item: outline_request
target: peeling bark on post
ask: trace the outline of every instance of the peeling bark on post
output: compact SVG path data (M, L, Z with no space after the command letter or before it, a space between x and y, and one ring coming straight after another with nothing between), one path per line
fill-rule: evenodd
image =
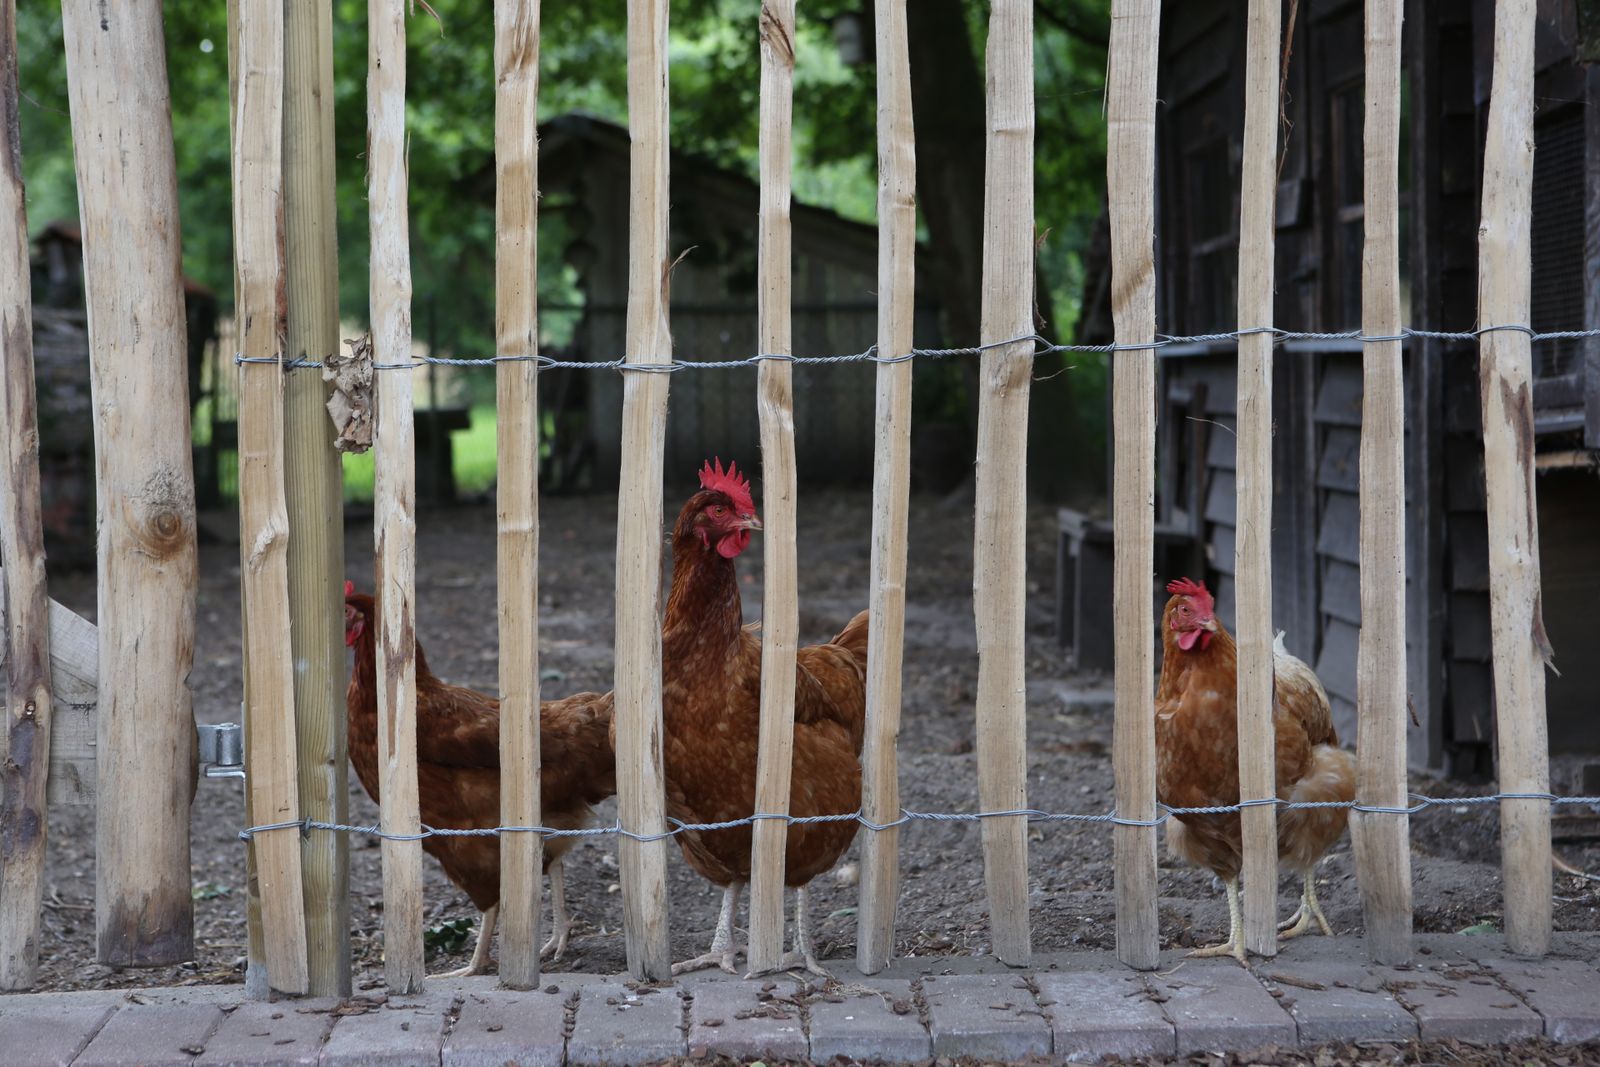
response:
M1113 474L1115 677L1113 744L1115 809L1124 818L1149 821L1155 818L1155 748L1153 702L1153 606L1155 391L1155 352L1149 348L1113 353ZM1155 118L1160 11L1158 0L1113 0L1107 95L1107 172L1112 241L1112 301L1117 345L1141 345L1153 342L1155 326L1155 281L1154 264ZM1117 957L1137 969L1152 970L1159 961L1155 826L1118 825L1114 830Z
M1276 795L1271 554L1272 506L1272 334L1248 332L1238 340L1238 394L1236 588L1238 758L1240 799L1270 798ZM1238 283L1238 328L1243 331L1272 326L1279 68L1281 53L1281 0L1251 0L1249 11ZM1244 944L1248 952L1270 957L1277 953L1277 810L1271 805L1256 805L1241 811Z
M863 778L862 811L866 819L882 826L900 817L897 747L901 711L907 557L912 366L910 361L878 364L876 375L876 436L874 473L865 738L862 756ZM878 351L887 357L909 353L913 343L916 219L915 154L907 37L907 0L876 0L879 171ZM898 828L867 832L862 840L857 966L865 974L875 974L888 965L894 948L894 924L899 885Z
M1027 797L1025 643L1028 400L1033 372L1033 341L1023 341L979 355L981 388L977 440L974 593L979 662L976 741L981 810L990 811L1025 809ZM985 345L1033 333L1034 280L1033 161L1034 117L1031 0L994 0L991 7L988 53L989 85L981 339ZM1027 858L1027 820L1023 815L983 819L982 836L994 955L1010 966L1026 966L1031 958Z
M624 376L616 593L616 746L619 820L623 829L636 834L660 834L666 830L662 760L662 720L660 602L663 511L662 488L669 374L629 370ZM666 364L672 359L667 300L668 260L668 189L667 0L628 0L630 168L629 271L625 356L629 363ZM670 977L666 890L666 840L641 841L625 837L618 843L628 970L638 980L663 980Z
M501 818L504 825L540 825L540 706L537 579L539 426L537 402L537 364L530 360L497 364L497 485L496 489L500 692L501 696ZM496 123L496 353L507 357L537 355L537 103L539 83L539 0L497 0L495 7ZM539 935L543 841L537 834L513 833L501 836L500 981L506 988L531 989L539 980Z
M0 734L0 991L26 990L36 982L48 825L47 793L54 694L51 675L50 602L47 593L41 512L37 414L32 343L32 315L24 185L21 166L15 1L0 0L0 181L0 214L12 236L0 236L0 432L5 438L4 477L0 479L0 554L4 567L6 681L4 730Z
M1407 807L1407 712L1404 406L1401 343L1396 341L1366 341L1363 354L1364 377L1360 461L1361 624L1358 652L1358 802L1366 806ZM1400 131L1401 0L1366 0L1365 189L1362 334L1369 337L1397 336L1400 331L1398 151ZM1412 901L1409 815L1353 813L1349 820L1368 945L1374 958L1383 964L1400 965L1411 959Z
M1530 337L1519 329L1490 330L1480 336L1480 368L1486 480L1492 640L1497 726L1498 775L1501 792L1542 794L1550 791L1544 669L1552 654L1542 620L1537 510L1534 464L1534 423ZM1498 0L1496 6L1493 84L1484 161L1479 283L1479 320L1482 327L1527 327L1530 317L1534 86L1535 0ZM1540 956L1548 950L1552 929L1550 803L1543 799L1505 799L1500 804L1506 941L1511 952Z
M187 679L192 666L198 572L176 178L160 6L131 0L64 0L63 21L85 263L96 442L100 675L117 681L101 689L96 874L97 960L115 966L163 966L194 958L188 817L196 778L196 738Z
M381 828L390 835L420 834L417 764L415 652L415 447L412 370L392 365L412 363L411 304L405 122L405 0L373 0L369 5L368 149L371 245L370 296L374 363L394 368L379 372L376 431L374 529L378 624L377 689ZM391 995L418 992L424 979L421 840L383 840L385 982Z

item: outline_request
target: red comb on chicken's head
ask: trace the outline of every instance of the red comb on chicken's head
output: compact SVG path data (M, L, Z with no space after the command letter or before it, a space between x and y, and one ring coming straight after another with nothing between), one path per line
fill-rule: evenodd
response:
M346 601L345 614L346 635L345 640L347 647L354 647L366 628L366 614L363 599L370 600L357 593L352 581L346 580L344 587Z
M1173 631L1179 648L1184 651L1191 651L1198 645L1201 650L1208 648L1218 627L1215 617L1213 597L1202 582L1197 582L1186 577L1168 582L1167 591L1174 596L1169 602L1166 613L1169 628Z
M708 460L699 473L703 502L695 521L702 542L709 546L714 545L718 554L727 559L734 559L748 547L751 531L761 529L748 481L737 470L736 464L731 462L724 470L719 457L714 463Z

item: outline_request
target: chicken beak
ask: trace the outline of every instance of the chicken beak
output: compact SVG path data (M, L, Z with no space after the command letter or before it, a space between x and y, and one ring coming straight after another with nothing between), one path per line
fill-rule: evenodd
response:
M1214 633L1218 631L1219 625L1214 616L1206 619L1202 625L1203 629L1208 632Z
M753 514L740 520L737 528L753 531L760 531L764 528L759 518Z

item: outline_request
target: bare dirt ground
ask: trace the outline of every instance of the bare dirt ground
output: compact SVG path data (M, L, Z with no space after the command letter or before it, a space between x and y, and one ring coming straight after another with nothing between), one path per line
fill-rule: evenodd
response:
M977 659L971 603L971 509L916 497L912 503L901 776L904 806L923 811L976 811L976 762L972 751ZM245 852L235 833L245 824L238 780L201 780L192 821L197 960L179 967L115 972L94 963L94 813L72 808L53 812L40 989L239 982L245 953ZM1053 634L1054 510L1038 507L1030 517L1028 609L1029 803L1048 812L1104 812L1112 806L1110 680L1071 673ZM549 499L542 504L541 636L546 698L611 686L614 599L615 499ZM418 560L419 635L433 668L451 681L491 690L497 685L493 507L471 506L421 516ZM989 942L979 829L975 823L919 824L901 833L903 885L896 952L900 955L983 954ZM1499 919L1501 903L1497 816L1492 805L1432 811L1412 820L1417 931L1450 932ZM1031 914L1037 949L1111 948L1114 933L1110 833L1104 826L1058 822L1030 830ZM867 602L870 502L865 494L809 494L801 503L799 545L802 640L827 639ZM202 722L236 721L241 693L237 545L203 545L198 644L191 682ZM568 953L554 970L618 973L624 966L621 899L612 839L588 839L568 855L569 899L579 922ZM1216 940L1226 931L1226 907L1209 874L1173 865L1162 849L1160 917L1164 946L1184 946ZM381 873L377 841L357 838L351 848L352 930L358 989L381 978ZM670 850L670 922L675 959L704 952L716 919L719 896ZM825 957L853 954L857 889L835 873L817 880L814 906L819 947ZM1361 916L1347 837L1320 869L1320 893L1330 919L1340 933L1358 932ZM1555 922L1557 930L1600 930L1600 885L1557 876ZM427 860L426 908L429 925L476 916L471 903ZM347 575L363 588L372 587L371 521L349 522ZM93 576L52 574L52 596L93 617ZM760 617L761 551L741 557L747 620ZM1418 779L1413 788L1436 795L1489 792L1491 787ZM351 820L375 823L377 811L351 775ZM430 970L464 964L471 940L452 951L432 952ZM1561 849L1574 865L1600 870L1600 847ZM1283 914L1291 911L1299 889L1286 878L1281 888ZM1556 791L1575 791L1557 768ZM669 493L669 520L682 498ZM614 800L601 813L614 819Z

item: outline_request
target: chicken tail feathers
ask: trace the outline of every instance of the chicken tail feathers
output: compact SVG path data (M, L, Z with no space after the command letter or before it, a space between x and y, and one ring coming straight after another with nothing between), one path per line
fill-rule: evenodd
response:
M869 611L862 609L830 643L844 648L852 655L864 672L866 668L869 626Z

